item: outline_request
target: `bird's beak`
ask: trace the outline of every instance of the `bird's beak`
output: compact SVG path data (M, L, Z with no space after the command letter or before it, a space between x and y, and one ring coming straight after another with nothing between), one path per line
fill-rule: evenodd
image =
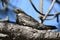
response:
M17 14L18 13L17 9L13 9L13 11Z

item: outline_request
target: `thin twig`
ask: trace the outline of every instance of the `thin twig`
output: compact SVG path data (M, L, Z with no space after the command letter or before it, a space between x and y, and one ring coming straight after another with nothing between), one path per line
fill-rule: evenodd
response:
M30 2L35 11L41 15L44 16L46 14L44 14L37 10L37 9L33 3L32 0L30 0ZM55 14L48 14L48 16L53 16Z
M53 7L56 0L53 0L53 1L50 7L44 17L43 20L45 20L48 14L49 14Z
M59 14L60 16L60 12L57 12L57 14L56 12L52 18L47 18L44 20L51 20L58 16Z
M43 13L43 0L40 0L40 12Z

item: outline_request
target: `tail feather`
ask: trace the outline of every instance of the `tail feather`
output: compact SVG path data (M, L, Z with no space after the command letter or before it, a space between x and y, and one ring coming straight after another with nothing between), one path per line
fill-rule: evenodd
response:
M58 28L56 26L48 25L43 25L41 26L40 26L36 29L41 30L53 30Z

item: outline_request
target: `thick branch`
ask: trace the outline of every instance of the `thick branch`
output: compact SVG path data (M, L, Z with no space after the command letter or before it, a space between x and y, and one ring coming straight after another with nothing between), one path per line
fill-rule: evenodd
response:
M39 30L31 28L31 27L19 25L10 23L4 24L6 23L0 23L0 32L2 33L9 34L7 35L12 34L14 34L11 36L15 35L13 36L15 37L22 36L22 39L24 37L30 39L36 39L40 40L41 38L46 39L46 38L49 39L53 39L51 38L56 39L60 39L60 33L54 32L46 32L46 30ZM53 36L52 37L52 35L53 35ZM13 37L12 37L12 38L13 38Z

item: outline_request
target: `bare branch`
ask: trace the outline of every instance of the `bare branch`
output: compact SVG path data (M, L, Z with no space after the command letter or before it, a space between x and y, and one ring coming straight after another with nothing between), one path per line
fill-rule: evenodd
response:
M57 19L57 22L59 22L59 16L60 12L59 11L56 15Z
M40 0L40 11L43 15L43 0ZM40 18L40 23L44 23L43 22L42 18L45 16L41 15L39 16Z
M35 11L41 15L43 16L46 15L38 11L36 7L34 5L32 1L33 0L30 0L30 2ZM54 14L48 14L48 16L54 16Z
M48 14L49 14L53 7L56 0L53 0L53 1L50 7L44 17L43 20L45 20Z
M57 12L57 14L56 12L52 18L47 18L44 20L51 20L58 16L59 14L60 16L60 12Z
M42 13L38 11L36 7L34 5L32 1L33 0L30 0L30 2L35 11L42 15L44 15Z
M40 40L40 39L60 39L60 32L59 33L58 32L46 32L46 30L37 30L37 29L33 29L34 28L28 27L28 26L22 26L22 25L12 24L12 23L8 23L7 26L5 26L5 23L0 23L0 33L2 31L2 33L5 32L5 34L11 35L9 37L12 37L12 40L15 37L16 38L16 37L19 37L20 39L21 40L22 37L22 40L24 39L25 40L27 37L28 39L37 39L37 40ZM13 36L14 35L14 36ZM53 35L53 36L52 36ZM13 36L13 37L12 36ZM8 39L8 38L7 39ZM10 38L11 39L11 38ZM25 38L25 39L24 38Z
M40 12L43 13L43 0L40 0Z

